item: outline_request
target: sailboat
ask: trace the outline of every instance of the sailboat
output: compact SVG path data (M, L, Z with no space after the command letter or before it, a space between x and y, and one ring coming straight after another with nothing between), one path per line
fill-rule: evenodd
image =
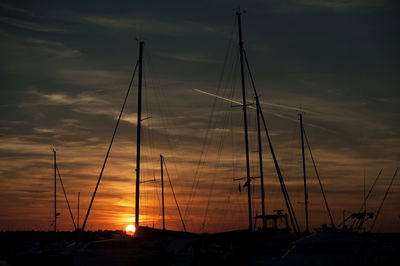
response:
M135 236L140 236L145 230L147 235L150 234L149 231L156 232L155 228L148 228L140 225L140 184L147 181L141 181L141 145L142 121L144 120L142 117L142 94L143 72L143 59L144 41L139 41L139 53L138 60L135 66L129 86L123 102L121 110L113 133L111 139L96 185L81 229L80 230L84 231L86 226L89 215L105 168L115 137L119 125L132 85L137 69L138 71L138 83L137 106L137 118L136 151L136 165L135 198L135 210L134 214L135 218ZM163 216L163 231L166 231L165 227L164 204L164 193L163 174L163 170L166 166L165 158L160 154L161 168L161 183L163 206L162 204ZM178 204L168 172L167 171L169 181L183 226L184 232L186 232L186 228Z
M249 224L248 231L256 229L257 221L262 220L262 226L259 230L280 231L292 231L299 234L301 231L284 181L268 130L261 106L260 101L246 52L243 45L241 22L241 11L239 8L236 13L238 24L239 47L240 63L242 98L243 118L246 161L246 178L236 178L233 180L241 180L245 179L246 181L243 187L247 187L248 197ZM286 204L287 214L283 213L283 210L274 210L275 214L266 214L265 209L264 175L263 173L262 138L261 134L262 126L265 132L275 168L276 173L281 186L282 193ZM256 118L257 129L258 156L261 198L261 215L252 216L252 199L250 187L251 182L254 178L249 174L249 147L247 117L247 109L256 109ZM305 216L305 233L309 232L308 198L306 172L305 151L305 142L307 144L315 171L329 216L331 223L333 229L334 225L333 220L322 185L311 149L303 125L303 121L302 114L300 114L301 149L302 153L303 163L304 194ZM255 100L256 107L251 106L246 100L245 74L246 70L249 76ZM240 102L234 101L221 96L200 90L195 91L237 104ZM278 228L279 221L284 226ZM267 224L273 224L268 229ZM239 189L241 192L241 187L239 184ZM254 217L254 227L252 223Z
M238 30L240 65L241 80L242 102L241 104L243 116L243 128L245 152L246 174L244 178L239 178L234 180L240 180L245 179L245 183L242 187L247 187L248 213L248 231L250 232L254 231L253 222L253 218L256 221L262 219L262 228L260 229L266 230L268 221L272 221L274 230L278 229L277 225L279 220L283 220L286 225L284 229L285 231L290 230L289 228L288 215L293 232L300 232L299 226L297 220L279 165L268 130L261 106L253 77L243 43L241 20L242 11L239 9L236 10L236 15L238 23ZM247 109L251 107L246 100L246 77L245 75L246 69L249 75L255 100L256 100L257 124L257 134L258 148L260 176L261 204L261 210L262 214L253 217L252 210L252 200L251 183L253 178L250 173L249 145L248 122L247 123L248 118ZM262 148L261 131L263 127L268 141L268 146L272 156L276 172L285 202L288 214L283 214L282 210L277 210L276 214L266 214L265 209L265 197L264 188ZM199 90L195 90L201 93L216 97L223 100L227 100L226 98L210 93ZM237 103L235 100L231 102Z

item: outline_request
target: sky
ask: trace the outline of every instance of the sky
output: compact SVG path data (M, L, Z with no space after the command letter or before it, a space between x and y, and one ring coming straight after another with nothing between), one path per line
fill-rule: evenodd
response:
M248 228L247 191L237 189L245 183L233 179L245 177L243 118L240 106L200 92L204 91L241 102L236 15L234 9L241 6L244 45L276 154L301 228L305 227L304 198L298 113L303 113L304 125L335 223L339 224L348 215L359 210L364 198L382 167L382 173L367 202L367 211L376 212L393 175L400 162L400 48L400 10L397 1L359 0L179 1L6 1L0 0L0 157L0 230L52 230L54 192L53 147L57 152L57 163L75 219L77 215L77 198L80 191L80 226L89 205L133 70L138 58L139 40L144 41L143 112L141 174L140 211L140 225L161 227L160 154L164 155L168 173L188 231L195 232L214 232ZM136 152L137 75L136 77L85 229L122 229L134 221ZM395 179L375 224L374 232L400 231L400 181ZM285 207L272 159L263 133L263 158L267 214ZM310 218L310 228L316 228L329 221L309 153L306 149ZM253 215L261 214L255 111L248 107ZM183 230L168 180L165 175L166 225L168 229ZM58 230L74 230L59 181L57 183ZM255 103L249 80L246 75L247 101ZM370 219L365 225L368 231L372 223Z

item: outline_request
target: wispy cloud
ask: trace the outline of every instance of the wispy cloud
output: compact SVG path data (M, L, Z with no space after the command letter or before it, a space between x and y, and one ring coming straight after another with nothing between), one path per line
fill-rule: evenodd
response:
M34 16L34 13L31 11L25 9L19 8L14 7L14 6L9 3L4 2L0 2L0 8L6 9L8 10L15 11L26 14L32 16Z
M39 39L26 39L26 42L39 45L51 46L62 47L64 46L64 44L60 42L51 41L47 40Z
M152 20L148 19L131 19L111 17L87 16L82 16L82 20L86 22L107 28L110 28L124 30L133 30L139 32L163 34L164 35L180 35L187 34L210 33L214 34L217 33L225 33L218 27L204 24L199 24L188 21L185 23L173 23L165 21Z
M59 93L45 94L35 90L31 92L36 95L37 95L45 100L46 101L41 103L43 103L51 105L63 104L68 105L78 104L79 105L94 104L92 103L99 104L103 104L107 103L103 100L92 95L89 95L84 93L80 94L75 97L70 96L64 93Z
M57 132L56 131L55 129L45 128L34 128L34 131L40 134L53 133Z
M281 3L271 8L276 12L281 13L296 12L319 11L324 10L342 13L347 12L351 12L374 8L384 7L390 1L386 0L288 0L286 1L278 1Z
M388 1L384 0L297 0L297 2L303 5L308 6L312 6L331 9L341 11L353 9L365 8L372 7L376 7L384 5Z
M164 22L159 22L151 20L132 19L116 18L111 18L91 16L82 17L84 21L101 26L109 28L122 29L135 30L145 32L171 34L171 33L175 34L179 32L179 27L176 25Z
M87 67L78 66L74 66L70 67L65 67L57 69L56 73L59 78L73 85L86 86L94 87L98 89L110 89L115 87L120 86L126 87L127 78L130 74L118 71L112 71L104 69L99 69ZM122 84L122 82L126 82Z
M2 22L12 26L29 30L41 32L55 33L56 32L67 32L67 30L63 29L56 28L44 26L41 25L33 22L29 22L24 20L16 19L8 17L1 16L0 18L0 22Z
M185 53L183 52L177 53L173 53L169 52L171 53L158 53L158 55L163 57L170 58L183 61L201 63L220 63L220 61L214 59L210 57L212 56L203 53L197 52L189 52Z

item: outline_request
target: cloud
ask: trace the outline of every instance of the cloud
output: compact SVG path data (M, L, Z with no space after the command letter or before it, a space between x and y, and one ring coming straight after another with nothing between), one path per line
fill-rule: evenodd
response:
M67 30L63 29L56 28L44 26L38 24L33 22L30 22L23 20L0 16L0 22L2 22L10 25L16 27L34 31L51 33L60 32L67 32Z
M168 58L185 61L191 62L202 63L211 63L215 64L216 63L220 63L220 61L218 60L213 59L210 55L202 53L197 52L186 52L188 53L181 52L177 53L173 53L169 52L171 53L158 53L157 55Z
M17 8L11 5L10 3L0 2L0 8L6 9L8 10L15 11L26 14L32 16L34 16L34 13L31 11L25 9L19 8Z
M40 39L26 39L26 42L40 45L53 46L59 47L63 47L64 45L63 43L59 42L52 41Z
M56 131L55 129L43 128L34 128L34 131L40 134L53 133L57 132Z
M29 39L24 39L24 42L30 47L27 49L31 50L33 48L40 54L48 56L49 55L56 58L63 59L70 58L74 59L79 58L83 56L83 54L80 50L76 49L72 49L65 46L63 43L59 42L41 39L37 39L27 38Z
M271 4L270 9L278 13L290 13L294 12L299 13L306 13L311 11L315 12L326 11L331 11L340 13L344 13L361 11L370 9L371 10L382 7L386 6L389 2L389 0L287 0L285 1L276 1L275 0L276 4Z
M219 34L226 34L218 27L204 24L199 24L188 21L185 23L172 23L165 21L161 21L146 19L131 19L111 17L87 16L81 16L82 20L86 22L107 28L110 28L122 30L132 30L136 31L140 33L155 33L165 35L173 35L196 34L202 33Z
M385 5L388 2L385 0L299 0L295 1L302 5L308 6L312 6L324 8L331 9L339 11L351 10L363 8L377 7Z
M106 101L92 95L86 94L87 93L82 93L78 95L75 97L70 96L64 93L56 93L46 94L35 90L31 92L36 95L45 100L42 104L57 105L57 104L74 105L99 104L98 105L104 104L108 103Z
M103 69L99 69L87 67L78 66L74 65L69 67L63 67L56 70L58 78L62 78L64 81L74 85L84 86L88 86L93 87L98 89L102 88L107 89L113 89L117 86L121 86L126 87L126 85L121 82L126 82L130 74L124 72L116 71L112 71Z
M144 20L138 19L132 19L114 18L110 18L91 16L82 17L84 21L104 27L119 29L124 29L155 33L174 34L178 33L180 28L175 25L163 22L164 23L153 21Z

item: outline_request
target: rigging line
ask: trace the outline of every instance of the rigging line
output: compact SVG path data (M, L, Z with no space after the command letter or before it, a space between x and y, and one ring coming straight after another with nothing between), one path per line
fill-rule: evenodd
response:
M151 57L151 53L147 53L148 61L148 69L151 81L153 82L154 90L161 92L154 94L156 102L155 106L159 108L157 110L165 117L160 120L160 125L161 132L165 133L165 138L167 143L167 147L169 147L169 151L175 151L179 145L175 144L180 141L171 138L169 132L171 128L176 128L176 126L172 124L170 119L172 111L171 110L165 102L165 100L170 98L165 94L165 90L161 89L159 81L154 78L153 67L153 61ZM160 214L162 211L162 206L161 206L159 193L158 191L157 196L159 202L160 210ZM173 161L176 174L178 171L175 162Z
M222 74L221 79L219 83L219 87L217 88L224 88L224 91L222 95L232 94L235 91L231 89L227 89L233 87L233 84L235 84L235 79L233 78L229 78L227 79L232 81L232 82L231 86L226 86L226 87L222 85L223 79L222 81L223 76ZM236 68L238 60L238 56L235 52L235 56L231 67L228 73L229 75L230 77ZM203 229L204 231L205 221L208 214L208 210L212 191L211 191L205 213L203 223ZM208 145L204 150L203 154L207 154L210 147L209 144L211 143L207 135L206 144L207 145ZM213 128L218 123L217 119L211 119L211 124L210 128ZM218 150L218 155L222 154L221 153L223 143L221 141ZM195 193L197 188L199 185L199 181L200 179L199 176L195 185L194 191ZM228 113L225 113L225 119L223 124L226 125L227 119L227 115ZM215 176L214 174L212 181L212 188L215 181ZM232 108L229 108L229 113L230 115L232 112ZM203 166L204 164L203 157L200 162L200 164L203 160ZM221 158L218 158L218 162L219 162ZM196 174L198 175L201 170ZM226 129L226 126L222 127ZM225 68L224 66L224 70L225 72ZM226 65L226 63L223 64ZM236 77L236 75L233 76Z
M210 191L208 197L206 206L202 225L202 229L204 230L205 225L207 216L208 216L209 207L211 200L212 195L214 188L216 177L216 172L215 170L212 179ZM226 132L225 130L222 130L221 134L220 134L218 146L216 156L217 156L217 160L215 162L216 166L220 163L221 159L221 154L223 149L225 137L227 133ZM229 111L231 110L227 111L224 117L221 128L223 129L227 128L227 123L228 125L230 115L228 114L232 113Z
M86 214L84 222L82 227L81 230L84 231L85 227L94 199L100 182L102 177L103 172L105 168L110 151L115 137L122 114L126 104L129 93L130 92L134 77L137 69L138 64L138 60L135 66L129 86L120 112L114 131L107 151L98 180L92 197L91 200L88 210Z
M204 157L205 159L207 152L208 154L209 147L208 142L209 144L209 135L211 128L215 126L217 122L217 120L213 120L215 110L216 106L216 100L214 100L212 108L212 112L211 112L208 125L207 130L202 149L202 153L196 170L195 175L197 179L194 182L194 186L193 190L192 197L195 195L197 187L198 187L200 178L200 173L201 169L200 168L204 162ZM234 27L232 29L231 37L225 58L221 75L218 84L218 92L222 87L223 79L226 67L228 61L229 53L231 47L233 32ZM190 207L190 204L187 206ZM226 91L226 87L225 90L223 91Z
M364 209L365 212L365 210L366 202L372 192L372 191L380 176L383 170L383 168L381 168L370 189L366 197L364 197L364 199L359 211L360 214L363 209ZM352 226L353 228L357 221L357 220L354 220L352 224Z
M189 199L186 206L184 214L185 214L185 217L189 214L190 208L191 203L193 199L193 196L196 185L199 181L199 174L200 168L205 156L205 152L208 138L212 122L212 119L214 115L216 103L217 101L215 98L214 100L209 118L205 135L202 145L199 162L197 165L194 175L194 179L193 181L191 190L189 194ZM235 18L231 32L230 39L228 43L228 48L224 58L224 61L218 83L217 92L218 92L221 87L223 78L228 60L229 54L230 49L232 45L233 35L236 24L236 20Z
M227 209L231 206L230 202L230 198L232 194L234 188L236 188L235 184L236 185L233 181L230 189L228 194L227 192L227 194L223 206L220 212L220 217L228 217L227 212L231 211ZM233 177L235 172L234 161L234 148L235 144L234 139L234 134L230 134L231 136L230 142L229 146L233 149L231 151L232 158L231 156L232 168L231 166L232 171L232 175ZM231 132L233 131L232 120L232 108L230 108L229 111L228 120L229 128ZM221 229L226 226L226 220L228 219L219 219L217 223L216 229L217 228L221 228ZM222 222L223 223L225 224L223 226Z
M148 63L144 65L145 87L147 88L144 93L148 94L147 90L148 91L152 90L155 92L157 88L156 82L154 79L152 68L152 65ZM148 129L148 142L150 149L150 153L151 159L155 153L155 143L154 139L155 139L153 130L149 130L153 127L154 123L152 119L150 119ZM151 164L152 173L154 182L156 180L156 168L154 160L149 159L149 164ZM150 100L146 100L146 106L150 115L154 113L153 106ZM159 204L160 202L159 195L155 185L153 187L153 197L158 199ZM150 54L149 52L144 55L148 62L150 62ZM155 214L157 211L157 204L153 204L153 210ZM145 99L150 99L150 97L145 97ZM148 75L148 83L146 77ZM149 51L149 48L146 49ZM154 95L157 93L153 93ZM158 205L159 207L161 204Z
M151 58L151 53L147 53L149 54L149 73L154 84L155 89L157 89L161 92L160 95L157 92L155 95L156 102L159 103L155 105L164 117L164 119L161 119L161 127L162 131L166 136L165 138L167 142L169 148L169 152L175 153L175 158L178 158L176 151L179 146L178 144L181 138L179 135L172 138L168 132L172 129L171 128L177 129L176 125L172 124L171 121L173 120L169 114L173 113L166 103L165 105L165 99L169 99L169 96L165 94L165 90L160 89L159 81L154 79L154 75L152 70L153 66L153 62ZM173 166L177 175L179 174L178 168L175 160L172 160ZM186 222L190 221L186 216ZM171 163L171 159L169 162ZM189 197L184 197L187 198Z
M75 230L77 229L75 222L70 206L66 193L62 180L59 169L58 170L58 166L56 166L57 171L59 178L62 188L65 198L69 211L71 217Z
M309 151L315 171L319 184L324 200L331 223L333 228L335 228L334 222L331 213L330 208L329 208L325 193L322 185L318 171L316 165L312 152L308 139L307 135L304 128L303 129L304 135Z
M387 189L384 196L382 201L377 211L373 222L370 229L370 233L372 231L375 225L377 219L379 215L385 201L391 187L398 172L398 168L396 168L396 170Z
M238 66L239 62L239 53L234 53L233 61L229 70L228 75L226 80L227 84L224 88L224 93L221 95L224 97L230 97L224 99L234 99L235 89L237 84L239 68ZM233 108L232 104L230 109L229 107L225 114L223 122L223 129L227 129L230 124L230 130L232 138L232 144L231 142L232 152L232 177L235 173L235 155L234 157L235 151L235 146L241 146L241 144L235 143L233 141L235 133L233 127L233 118L232 113ZM221 154L225 139L224 137L227 133L225 130L220 136L220 146L218 150L218 164L221 160ZM225 205L222 210L223 210L227 207L225 207L230 200L230 197L233 191L232 187L229 191L228 199L226 201ZM213 216L214 219L218 219L220 222L227 219L216 218L216 216ZM219 215L222 211L218 211ZM238 105L241 105L240 101ZM225 217L224 215L219 217ZM242 141L242 138L239 139ZM243 117L240 118L243 119ZM217 121L214 122L217 123Z
M176 197L172 184L169 174L166 164L165 158L163 157L162 157L164 164L164 165L167 175L169 182L174 198L175 202L177 206L178 211L183 227L185 232L187 232L186 229L183 218L182 217L181 213Z
M366 202L370 196L374 187L378 180L383 170L383 168L381 168L373 183L364 200L359 212L361 212L364 207L365 207L366 203Z
M155 83L152 78L150 67L145 64L144 67L144 72L145 90L145 94L148 95L150 90L154 87L155 87L154 83ZM153 130L149 130L152 128L154 123L152 118L148 121L149 125L147 126L148 136L148 144L150 148L150 153L151 159L155 153L154 151L155 149L154 134ZM153 112L154 114L153 106L150 100L147 100L151 97L145 97L146 101L145 101L147 112L149 113L149 117L152 117ZM153 180L155 180L156 172L155 168L156 169L157 167L154 160L149 159L149 163L151 166L153 178ZM148 74L149 79L148 83L147 81L147 76Z
M272 144L266 124L263 113L261 108L260 106L259 110L267 137L270 149L273 159L276 170L281 186L282 191L289 214L293 229L296 232L300 232L300 230L294 211L289 195L280 170L274 150ZM256 99L258 99L258 95L256 89L254 81L249 65L246 52L247 51L243 50L247 67L253 87L254 93L256 97Z
M221 217L227 217L227 212L229 211L228 209L230 206L229 201L230 203L230 198L232 194L234 188L236 188L236 184L232 183L231 187L228 194L227 193L227 197L224 202L223 208L221 210ZM223 222L226 223L226 219L219 219L219 221L217 223L217 228L219 227L223 227L221 225Z

